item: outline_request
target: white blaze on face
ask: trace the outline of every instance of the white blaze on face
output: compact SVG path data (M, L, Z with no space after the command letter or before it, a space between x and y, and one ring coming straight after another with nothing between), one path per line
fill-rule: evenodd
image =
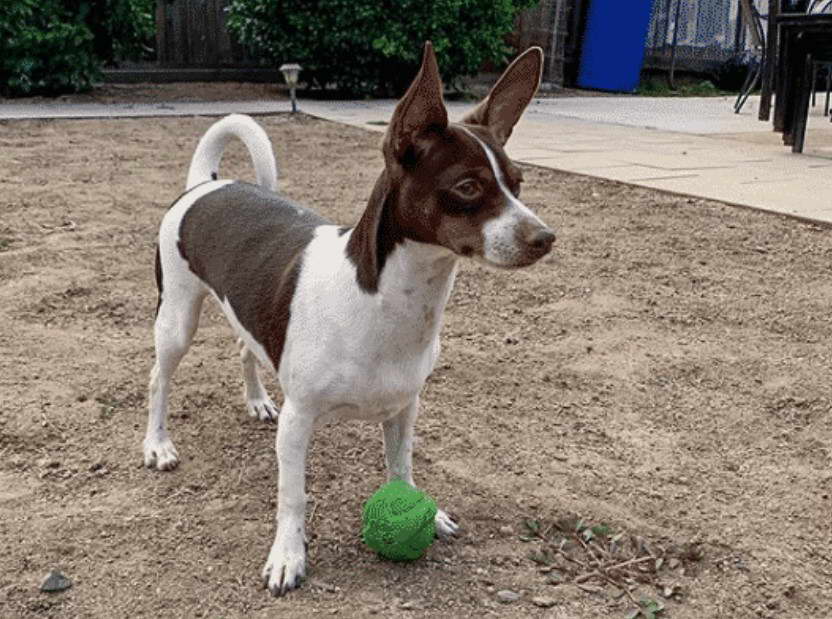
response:
M488 262L497 266L511 267L526 264L528 252L517 234L518 227L522 225L530 227L538 226L542 228L547 226L510 191L506 184L504 176L496 157L490 148L473 133L464 127L459 127L474 139L484 150L499 188L505 199L503 210L500 215L487 221L483 226L484 248L483 258Z

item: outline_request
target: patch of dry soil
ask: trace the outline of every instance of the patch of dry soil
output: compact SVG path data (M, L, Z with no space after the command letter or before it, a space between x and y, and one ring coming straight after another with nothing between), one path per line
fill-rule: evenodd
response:
M237 82L173 82L171 83L148 83L126 84L105 83L99 84L90 92L61 95L56 97L42 97L0 98L0 103L28 103L39 104L62 103L146 103L169 102L222 101L243 101L265 99L288 98L285 86L271 83Z
M530 269L508 273L465 262L447 310L442 357L425 390L415 455L416 479L466 527L460 540L434 544L421 561L400 566L379 560L359 540L361 502L384 480L380 429L359 423L325 426L314 438L309 467L310 579L301 590L276 601L261 588L259 574L272 540L276 492L274 427L247 418L235 342L215 306L206 309L194 346L176 375L170 427L183 461L176 472L158 473L142 468L146 383L153 356L151 329L156 299L153 271L154 239L161 216L183 187L189 159L210 118L21 122L0 124L0 554L0 616L220 616L387 616L624 617L631 606L615 590L561 584L529 557L541 543L521 540L524 519L558 520L574 514L666 548L697 544L702 557L660 570L662 582L680 587L664 614L672 618L826 617L832 608L832 388L829 344L832 334L832 239L827 229L715 203L525 166L524 199L559 231L554 255ZM261 117L276 147L284 192L339 222L355 223L381 166L377 135L304 117ZM39 582L53 565L75 582L64 594L39 594ZM235 144L225 161L226 176L254 179L246 154ZM501 604L496 593L506 588L521 594L518 601ZM545 611L531 600L549 597ZM643 586L634 595L659 596Z

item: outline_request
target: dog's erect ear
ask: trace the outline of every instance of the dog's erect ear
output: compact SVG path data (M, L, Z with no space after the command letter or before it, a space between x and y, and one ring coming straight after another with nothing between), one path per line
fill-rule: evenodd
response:
M436 59L431 43L425 42L421 66L414 80L396 108L384 139L384 152L400 160L404 159L408 151L418 138L433 129L444 129L448 123L447 115L442 96L443 89Z
M538 89L541 79L543 64L543 53L541 47L532 47L516 58L504 72L485 99L473 110L462 119L463 123L487 126L501 144L505 144L512 132L513 128Z

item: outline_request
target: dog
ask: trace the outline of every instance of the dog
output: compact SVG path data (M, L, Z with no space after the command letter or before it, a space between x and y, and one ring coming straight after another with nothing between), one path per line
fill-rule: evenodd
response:
M266 132L248 116L231 115L215 123L200 140L189 168L186 192L174 202L161 223L156 254L156 277L159 294L154 331L156 360L150 374L148 427L143 444L145 466L162 470L175 469L179 457L167 430L167 401L173 373L193 340L203 299L210 294L217 300L240 342L246 406L251 417L277 421L278 501L275 538L261 576L270 592L278 597L299 586L306 574L305 469L307 450L315 425L326 420L362 419L382 424L388 479L400 478L413 486L411 450L420 392L439 355L441 318L452 288L460 256L508 269L529 266L550 252L555 233L518 199L523 174L507 157L502 147L539 86L543 59L541 48L530 48L510 65L484 100L459 123L448 123L436 59L430 43L425 44L418 74L396 108L382 143L385 167L376 182L363 215L353 228L337 226L277 193L276 162ZM234 137L243 141L252 158L258 184L216 179L224 147ZM276 373L285 399L279 412L258 377L257 365ZM441 509L435 523L439 537L456 535L459 525Z

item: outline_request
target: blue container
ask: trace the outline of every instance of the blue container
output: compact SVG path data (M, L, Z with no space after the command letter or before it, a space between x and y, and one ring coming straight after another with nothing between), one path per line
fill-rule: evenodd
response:
M653 0L592 0L588 13L582 49L578 80L578 87L621 92L632 92L637 88L645 51L645 43L652 10Z

